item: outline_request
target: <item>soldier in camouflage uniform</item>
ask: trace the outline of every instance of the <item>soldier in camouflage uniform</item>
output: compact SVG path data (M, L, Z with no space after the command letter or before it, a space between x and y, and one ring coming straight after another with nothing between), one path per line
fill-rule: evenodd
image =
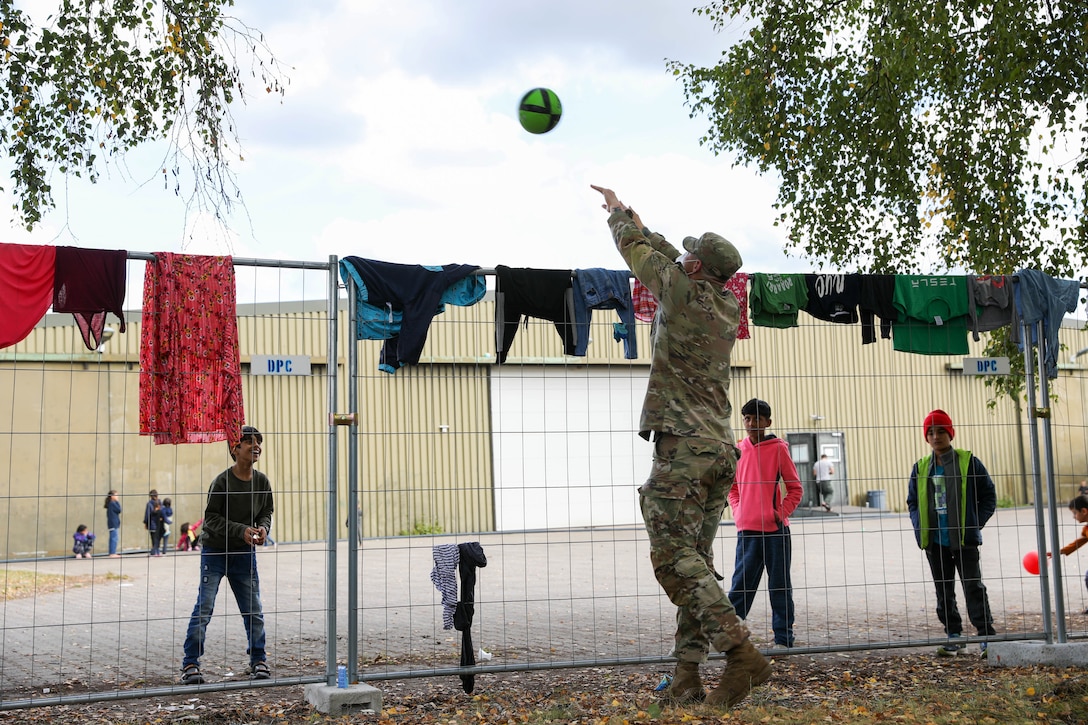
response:
M748 630L736 615L713 567L712 548L735 472L737 455L731 428L731 407L728 396L731 351L736 339L740 313L738 300L722 286L742 265L740 254L732 244L715 233L685 238L683 255L659 234L651 233L632 210L619 201L613 190L592 186L603 195L612 237L629 268L660 303L654 322L651 375L640 421L640 435L648 440L652 432L655 446L652 473L639 490L640 504L648 534L656 579L678 609L674 653L678 660L674 677L663 697L673 703L700 701L731 707L771 676L771 665L750 643ZM727 653L727 664L715 689L706 694L699 675L699 665L705 662L710 648Z

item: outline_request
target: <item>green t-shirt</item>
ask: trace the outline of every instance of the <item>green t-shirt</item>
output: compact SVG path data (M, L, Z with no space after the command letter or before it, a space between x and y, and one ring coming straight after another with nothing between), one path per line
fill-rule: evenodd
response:
M967 339L969 300L965 276L896 275L892 302L899 313L899 320L893 323L893 348L898 351L937 355L965 355L969 352Z
M756 273L751 275L752 286L749 296L752 323L758 326L778 328L796 327L798 323L798 312L808 304L808 296L804 276L800 274L774 274Z

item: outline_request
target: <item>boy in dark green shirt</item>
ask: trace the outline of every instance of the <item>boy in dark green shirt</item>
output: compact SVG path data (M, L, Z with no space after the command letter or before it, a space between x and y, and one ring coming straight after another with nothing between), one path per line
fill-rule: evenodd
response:
M207 625L210 621L221 580L226 577L235 596L247 634L247 653L250 658L250 674L253 679L269 679L270 671L266 662L264 621L254 547L263 545L270 529L274 507L269 478L253 467L262 452L263 435L253 426L243 426L240 440L229 444L234 465L217 476L211 485L205 512L201 554L201 584L185 638L182 671L182 684L200 684L205 681L198 664L203 653Z

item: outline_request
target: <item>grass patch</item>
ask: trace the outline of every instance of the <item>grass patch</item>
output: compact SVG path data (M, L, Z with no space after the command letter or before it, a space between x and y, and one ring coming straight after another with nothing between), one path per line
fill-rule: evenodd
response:
M78 575L68 575L9 569L0 569L0 601L7 601L38 596L68 589L89 586L94 584L128 580L129 577L111 572L95 576L82 574Z
M435 535L444 533L443 527L437 522L433 522L429 523L421 521L415 521L411 529L399 530L397 536L431 535Z

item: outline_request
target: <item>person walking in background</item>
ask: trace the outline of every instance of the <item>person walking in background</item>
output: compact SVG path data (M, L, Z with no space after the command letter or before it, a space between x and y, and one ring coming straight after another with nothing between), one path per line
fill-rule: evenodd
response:
M118 551L120 522L120 515L122 511L122 507L116 490L111 489L108 493L105 499L104 506L107 516L109 558L120 558Z
M88 531L87 525L79 524L73 536L73 551L76 558L92 558L92 550L95 539L95 535Z
M160 550L163 555L169 551L169 540L171 531L173 511L171 498L167 497L162 500L163 532Z
M1065 556L1070 556L1081 547L1088 543L1088 494L1080 494L1069 502L1069 508L1076 523L1084 525L1077 539L1060 549L1060 553ZM1085 573L1085 585L1088 589L1088 571ZM1088 614L1088 609L1084 609L1083 614Z
M270 530L274 509L273 496L268 477L254 467L262 452L263 436L256 427L242 426L240 439L227 445L234 464L216 477L210 486L205 513L200 565L201 575L197 599L188 626L184 642L181 680L183 684L200 684L205 681L200 669L200 660L204 653L206 630L214 611L215 601L222 579L226 577L236 600L246 630L251 679L270 679L271 673L266 661L265 632L255 548L262 545Z
M765 401L752 398L741 409L747 436L741 442L735 483L729 492L728 499L737 528L736 557L729 598L740 617L746 618L752 606L765 569L768 576L768 590L772 613L772 626L775 644L784 647L793 647L795 642L793 628L795 616L791 576L792 546L788 518L800 504L803 489L787 442L767 432L771 424L771 406ZM781 490L780 481L785 484L785 496Z
M650 543L650 556L657 580L678 610L673 654L678 660L673 678L661 695L670 703L705 702L731 708L771 676L771 664L750 642L749 632L733 610L714 570L712 548L735 471L736 454L731 425L732 410L728 395L731 354L737 335L741 309L735 296L722 287L742 265L741 255L731 243L713 232L683 239L684 255L661 236L648 230L634 211L619 201L613 190L591 186L602 194L612 237L627 266L659 302L652 334L652 363L638 434L655 442L651 474L639 489L640 505ZM698 668L706 661L711 646L728 658L715 689L705 693Z
M151 545L150 556L155 557L161 556L161 550L162 538L165 526L161 503L159 499L157 490L153 489L149 493L149 499L145 507L143 523L150 536Z
M834 490L832 479L834 472L834 468L827 454L822 454L820 458L813 467L813 474L821 500L821 506L828 512L832 511L831 502Z
M945 411L938 409L928 413L923 422L924 437L933 451L914 464L908 486L907 505L918 546L925 551L935 586L937 602L936 612L950 640L936 651L939 656L954 656L964 648L957 640L962 636L962 622L955 595L955 578L958 573L965 595L968 616L980 636L995 635L995 631L986 588L982 581L979 547L982 543L982 529L996 511L996 488L983 463L969 451L952 448L955 432L951 418ZM982 641L981 648L984 657L988 643Z

